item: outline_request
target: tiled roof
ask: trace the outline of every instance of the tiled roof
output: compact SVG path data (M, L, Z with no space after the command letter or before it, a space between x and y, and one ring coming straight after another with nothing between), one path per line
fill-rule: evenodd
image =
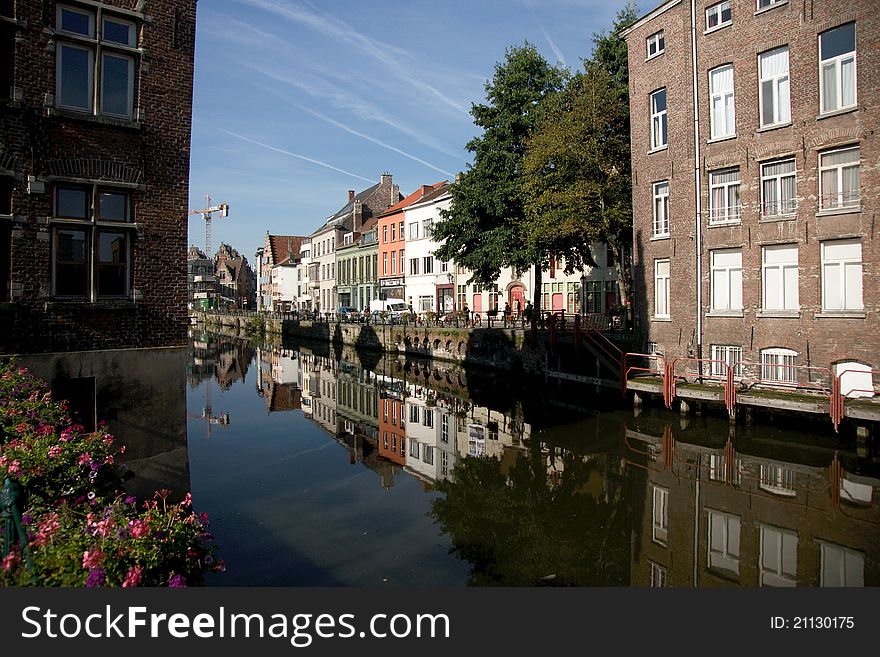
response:
M271 252L271 262L275 264L280 264L289 259L291 253L294 260L298 259L301 246L304 236L269 235L269 240Z
M431 188L430 192L424 193L422 187L421 187L402 200L388 208L387 210L378 216L382 217L388 216L397 213L416 202L420 202L423 198L428 196L434 190L446 183L446 181L443 181L427 186Z

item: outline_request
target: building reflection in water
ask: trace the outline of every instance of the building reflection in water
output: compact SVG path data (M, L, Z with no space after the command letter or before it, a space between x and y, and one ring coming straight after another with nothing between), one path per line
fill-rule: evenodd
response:
M185 376L189 351L185 348L135 349L58 353L17 356L18 361L39 377L50 382L56 398L69 400L72 415L87 428L94 428L96 421L107 421L111 432L126 446L125 463L128 467L127 488L133 494L150 497L157 489L170 489L174 497L181 498L190 490L189 462L187 445Z
M452 556L469 564L468 584L522 585L743 586L855 586L880 584L880 519L877 461L844 449L830 437L818 438L773 427L729 427L727 422L701 418L688 424L663 411L636 416L621 410L600 410L602 399L574 411L559 402L557 388L517 390L506 399L492 401L473 391L491 389L491 378L474 383L475 373L431 362L372 356L366 369L355 349L304 346L251 350L240 343L196 337L188 370L191 387L212 376L223 386L243 380L254 357L258 371L256 390L268 414L299 412L345 449L349 463L374 471L382 488L391 489L404 477L416 479L427 493L425 507L450 542Z

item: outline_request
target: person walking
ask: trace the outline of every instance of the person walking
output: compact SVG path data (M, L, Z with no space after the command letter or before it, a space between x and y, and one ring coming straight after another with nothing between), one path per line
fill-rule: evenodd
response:
M507 303L506 301L504 309L504 327L507 328L509 323L511 323L511 307L508 301Z

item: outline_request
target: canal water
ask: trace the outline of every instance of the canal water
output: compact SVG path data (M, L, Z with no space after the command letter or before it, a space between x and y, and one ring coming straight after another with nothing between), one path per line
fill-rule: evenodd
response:
M653 406L633 410L618 392L571 384L557 385L430 361L404 360L322 343L259 347L217 335L195 333L188 350L149 350L24 360L36 373L82 395L129 445L132 489L170 488L179 494L191 489L196 509L207 512L228 571L208 579L214 586L334 586L403 587L486 585L671 586L875 586L880 584L880 462L872 449L845 431L838 437L824 419L805 422L787 415L731 426L719 412L684 416Z

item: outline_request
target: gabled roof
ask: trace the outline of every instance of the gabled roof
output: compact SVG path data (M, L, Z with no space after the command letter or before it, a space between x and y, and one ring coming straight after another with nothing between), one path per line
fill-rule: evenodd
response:
M428 186L431 190L424 194L422 187L421 187L397 203L388 208L387 210L379 215L380 218L392 215L402 211L407 207L415 203L420 201L425 197L432 193L435 189L446 183L446 181L442 181Z
M357 194L341 208L327 219L312 235L315 235L330 227L335 226L345 230L345 220L351 216L356 202L364 202L370 198L381 186L381 182L373 185Z
M292 254L293 259L298 259L302 242L305 238L302 236L278 235L269 235L271 263L276 264L280 264L290 258L289 254Z
M433 190L420 199L412 205L419 205L429 203L442 197L449 192L453 184L448 181L436 184Z

